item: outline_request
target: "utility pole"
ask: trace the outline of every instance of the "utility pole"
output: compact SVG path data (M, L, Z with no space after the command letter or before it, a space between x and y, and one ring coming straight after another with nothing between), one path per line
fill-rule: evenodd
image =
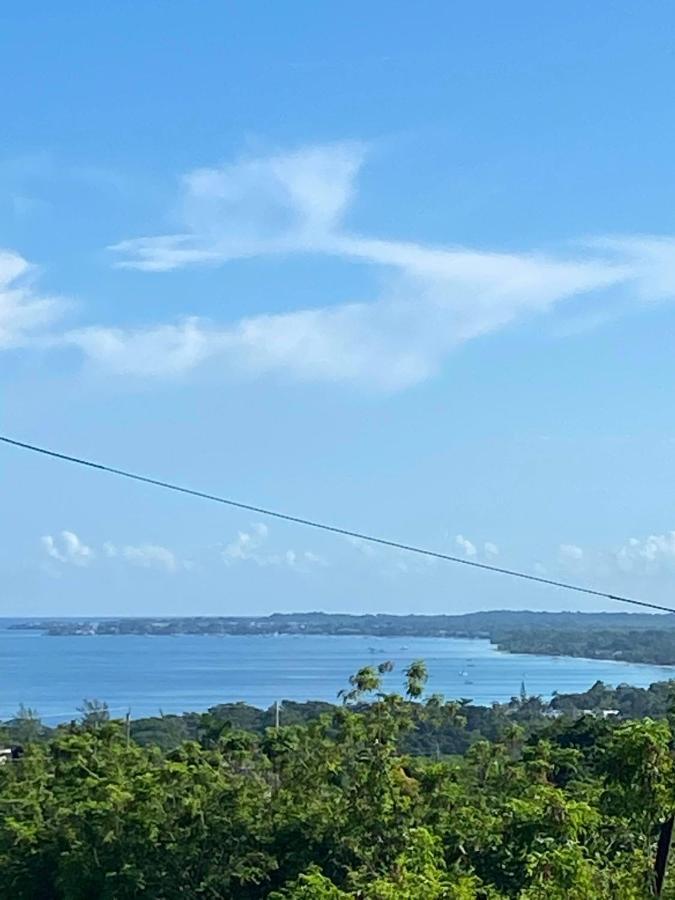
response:
M673 836L673 832L675 824L675 817L671 816L661 827L657 850L657 854L655 864L655 897L661 897L664 885Z
M280 725L280 704L279 700L275 700L275 728L278 729Z
M131 711L129 707L125 717L125 726L126 742L126 746L129 747L130 741L130 721Z

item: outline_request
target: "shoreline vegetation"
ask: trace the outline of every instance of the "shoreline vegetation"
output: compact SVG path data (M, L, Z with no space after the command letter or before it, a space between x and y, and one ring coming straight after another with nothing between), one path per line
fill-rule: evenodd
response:
M249 635L267 636L288 635L321 635L387 637L422 637L487 639L501 652L512 653L599 659L667 666L675 666L675 615L617 613L545 612L499 610L458 615L358 615L315 612L279 614L256 617L153 617L85 619L28 619L12 623L9 629L37 631L48 636L146 635L155 636L203 635L208 636Z
M482 705L466 697L452 698L448 701L452 715L417 719L402 744L401 750L412 755L431 756L463 755L479 740L499 741L515 725L522 727L529 736L549 730L557 720L569 724L583 720L598 720L592 728L604 728L603 723L637 720L647 717L657 720L667 718L675 709L675 679L653 683L647 689L626 684L610 685L598 680L586 691L575 693L555 693L550 701L527 693L524 682L519 693L507 702ZM260 708L242 701L217 704L205 710L130 718L129 737L140 745L170 751L187 741L201 741L204 735L234 729L262 736L278 723L285 727L306 726L326 715L334 715L341 706L339 699L335 702L317 700L299 701L284 700L267 708ZM0 735L11 745L47 741L78 723L97 724L113 720L107 703L98 699L84 699L76 717L50 727L40 719L39 712L22 705L13 718L0 723ZM440 695L433 695L431 704L447 703ZM394 668L390 662L382 662L379 667ZM364 711L366 707L357 705L355 709Z

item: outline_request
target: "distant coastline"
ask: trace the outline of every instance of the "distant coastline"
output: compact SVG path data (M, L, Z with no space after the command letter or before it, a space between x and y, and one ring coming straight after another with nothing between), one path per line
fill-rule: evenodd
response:
M12 622L9 629L37 631L47 636L159 636L202 635L206 636L247 635L333 635L340 636L465 638L488 639L502 652L612 660L668 666L675 665L675 616L665 615L618 613L544 612L499 610L458 615L398 615L384 614L358 615L315 612L303 613L281 613L256 617L152 617L84 619L29 619Z

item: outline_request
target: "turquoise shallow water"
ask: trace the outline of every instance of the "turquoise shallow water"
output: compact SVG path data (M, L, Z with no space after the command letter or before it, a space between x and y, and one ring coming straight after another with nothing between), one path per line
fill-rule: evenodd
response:
M451 697L468 697L481 704L507 700L518 692L524 679L528 693L549 697L553 691L568 692L586 690L597 678L614 685L623 682L641 686L675 677L675 668L589 660L498 653L486 640L312 636L140 637L47 637L35 632L10 631L0 624L0 719L10 718L21 703L35 708L46 721L69 720L85 697L104 700L120 715L129 707L133 716L204 709L219 702L243 701L266 708L277 699L333 701L351 673L366 664L392 659L396 667L386 683L390 689L400 689L403 669L412 659L424 658L430 671L429 690Z

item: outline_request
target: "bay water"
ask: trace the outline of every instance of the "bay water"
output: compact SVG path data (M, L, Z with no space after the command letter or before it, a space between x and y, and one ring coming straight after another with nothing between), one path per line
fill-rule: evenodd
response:
M528 693L549 698L554 690L563 693L587 690L598 678L613 686L622 682L641 686L675 677L675 668L608 661L501 653L486 640L435 638L378 638L370 636L121 636L47 636L38 632L11 630L0 623L0 720L12 717L21 703L35 709L48 724L73 719L84 698L107 701L113 715L122 716L130 709L132 717L203 710L218 703L241 701L264 708L281 699L335 701L339 690L348 686L348 676L364 665L391 660L396 666L385 682L387 690L403 690L403 670L414 659L424 659L430 672L428 690L452 698L467 697L480 704L508 700L519 693L523 680Z

